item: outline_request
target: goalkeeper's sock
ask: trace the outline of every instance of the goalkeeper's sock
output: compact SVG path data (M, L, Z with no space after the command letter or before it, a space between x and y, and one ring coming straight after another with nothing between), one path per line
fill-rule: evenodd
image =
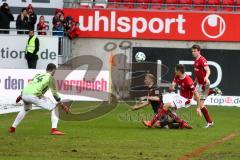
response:
M203 114L205 118L205 119L208 123L212 123L212 120L209 114L208 109L204 106L201 110L201 111Z
M162 110L155 115L151 121L151 126L153 126L159 118L166 114L167 112L167 110L163 108Z
M16 128L23 119L25 116L30 110L26 111L24 110L26 109L24 109L20 111L17 116L13 124L12 123L12 127Z
M55 107L51 112L51 116L52 128L57 128L59 118L59 114L58 107Z

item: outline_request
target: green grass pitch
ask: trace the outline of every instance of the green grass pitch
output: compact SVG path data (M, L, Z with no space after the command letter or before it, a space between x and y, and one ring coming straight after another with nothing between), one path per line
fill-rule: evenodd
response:
M133 112L128 111L129 107L125 104L121 102L115 110L99 118L84 122L73 122L59 121L59 129L67 134L63 136L54 136L50 135L50 115L48 111L40 110L35 110L30 112L19 126L14 134L9 134L7 130L14 120L16 113L0 115L0 160L7 160L80 160L123 160L174 160L201 147L205 146L230 134L240 132L240 108L230 107L209 107L210 112L214 118L215 126L209 129L204 129L205 122L203 118L196 117L195 108L178 110L179 114L186 118L195 129L189 130L186 129L182 130L173 129L145 128L139 120L142 117L150 115L151 111L150 107L139 111ZM240 135L234 138L214 146L200 155L190 159L197 160L203 160L207 159L211 160L239 160L240 156ZM79 107L84 110L84 106L90 104L74 104L73 109Z

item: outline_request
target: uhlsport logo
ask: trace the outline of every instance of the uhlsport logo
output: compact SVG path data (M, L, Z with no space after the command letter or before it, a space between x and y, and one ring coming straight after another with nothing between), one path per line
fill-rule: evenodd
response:
M221 16L214 14L213 14L206 16L203 20L201 26L203 34L209 38L214 39L221 37L224 33L226 29L226 24L224 20Z

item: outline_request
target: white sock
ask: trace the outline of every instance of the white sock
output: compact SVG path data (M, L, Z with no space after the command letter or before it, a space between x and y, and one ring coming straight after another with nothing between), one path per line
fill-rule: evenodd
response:
M17 116L13 124L12 123L12 127L16 128L23 119L25 116L30 110L26 111L24 110L26 109L24 109L20 111Z
M52 128L57 128L59 118L59 114L58 107L55 107L51 112L51 116Z

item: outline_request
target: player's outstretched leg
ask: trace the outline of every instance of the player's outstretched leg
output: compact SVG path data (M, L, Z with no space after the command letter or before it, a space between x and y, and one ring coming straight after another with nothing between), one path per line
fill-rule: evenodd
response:
M213 94L216 95L222 95L223 94L221 90L217 87L216 87L212 89L209 89L208 96Z
M9 133L14 133L16 129L16 128L24 118L25 116L30 110L26 110L24 109L20 111L17 116L13 124L12 125L8 130Z
M180 123L180 129L187 128L188 129L192 129L192 128L188 123L183 120L175 113L172 112L170 113L172 118L177 122Z
M159 119L160 118L166 114L168 110L169 107L171 107L171 103L168 103L164 104L163 108L160 110L159 111L153 118L151 121L143 121L143 124L148 127L150 128L153 127L153 126ZM160 125L162 124L157 124Z

